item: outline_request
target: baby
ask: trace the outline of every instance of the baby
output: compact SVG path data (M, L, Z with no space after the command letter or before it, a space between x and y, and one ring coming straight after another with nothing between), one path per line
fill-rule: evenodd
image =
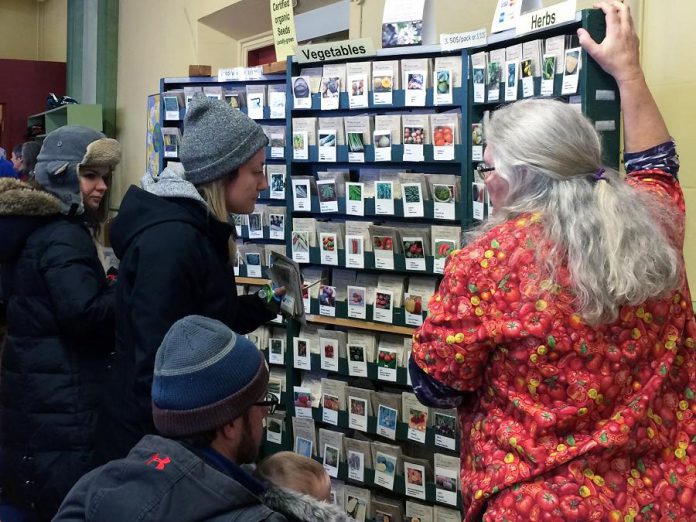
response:
M320 501L330 502L331 492L331 482L328 474L320 463L310 458L288 451L284 451L273 454L262 461L258 466L257 470L260 475L276 486L309 495Z

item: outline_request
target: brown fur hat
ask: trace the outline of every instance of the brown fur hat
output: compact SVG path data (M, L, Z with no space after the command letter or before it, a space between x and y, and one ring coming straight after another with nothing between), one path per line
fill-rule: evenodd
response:
M86 152L80 164L99 167L104 166L111 168L115 167L120 162L121 156L120 143L114 139L105 137L92 142L87 147Z

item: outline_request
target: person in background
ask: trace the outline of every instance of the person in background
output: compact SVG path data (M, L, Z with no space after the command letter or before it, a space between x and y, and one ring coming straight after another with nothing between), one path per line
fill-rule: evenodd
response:
M602 165L601 141L592 123L567 104L548 100L523 100L496 111L485 130L487 142L481 171L496 212L473 236L469 245L451 255L423 326L416 333L409 368L415 392L422 403L440 407L458 407L461 439L461 479L465 520L692 520L696 509L696 350L696 328L682 254L684 235L684 198L677 179L678 163L675 146L645 80L639 62L639 47L628 6L616 0L595 4L606 14L606 38L598 45L585 30L578 30L581 45L617 83L623 109L626 177Z
M185 522L238 520L247 522L262 521L340 522L352 520L334 506L305 495L266 484L242 466L256 462L264 433L263 420L277 406L277 398L266 391L269 378L268 368L263 355L248 339L235 333L219 321L196 315L177 320L166 334L156 354L151 395L154 423L160 435L146 435L135 445L126 458L108 463L83 476L65 498L54 522L84 521L115 522L140 519Z
M93 458L95 430L108 355L113 348L114 314L114 291L108 284L86 221L88 214L96 214L105 205L111 170L120 160L120 147L117 141L87 127L65 126L47 134L38 158L35 181L32 185L13 179L0 179L0 255L4 297L7 310L7 336L1 364L0 389L0 480L2 487L2 500L25 511L27 520L50 520L65 495L80 476L89 470Z
M20 173L22 166L22 148L23 144L21 143L13 147L10 159L16 172Z
M0 148L0 178L16 178L18 174L15 170L11 161L6 158L6 152L4 148Z
M14 168L17 173L20 180L26 182L33 178L33 173L41 146L40 143L33 141L28 141L14 147L13 150L11 160Z
M165 334L175 321L187 315L198 314L219 320L239 333L246 334L277 315L278 307L274 300L268 303L256 295L237 296L233 266L234 227L228 223L230 213L249 214L254 210L258 194L268 187L264 169L267 138L259 125L244 114L217 100L211 100L200 94L192 99L186 114L185 129L180 151L182 164L170 165L157 179L147 174L143 179L143 189L133 186L127 191L111 229L111 244L120 261L116 306L117 323L115 360L107 387L104 426L100 427L99 452L101 463L124 456L143 435L154 431L149 393L155 353Z

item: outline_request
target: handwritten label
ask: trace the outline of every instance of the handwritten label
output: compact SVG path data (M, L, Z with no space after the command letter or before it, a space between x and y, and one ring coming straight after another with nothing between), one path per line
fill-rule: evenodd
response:
M487 44L487 32L485 28L482 28L474 31L459 33L445 33L440 35L440 43L442 51L449 51L466 48L483 46Z

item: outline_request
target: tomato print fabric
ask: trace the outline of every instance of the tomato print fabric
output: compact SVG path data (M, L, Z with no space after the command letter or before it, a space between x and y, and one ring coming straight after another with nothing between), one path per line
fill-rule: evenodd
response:
M569 272L562 266L552 279L546 276L535 252L545 252L541 216L527 213L494 228L466 247L452 254L438 291L429 304L429 317L415 334L411 363L418 366L432 391L465 392L459 410L462 466L461 481L465 520L596 520L696 520L696 360L694 348L696 328L686 279L678 291L640 306L622 308L619 318L611 324L591 328L574 309ZM631 173L629 183L667 200L680 212L675 241L683 244L684 200L675 177L659 169Z

